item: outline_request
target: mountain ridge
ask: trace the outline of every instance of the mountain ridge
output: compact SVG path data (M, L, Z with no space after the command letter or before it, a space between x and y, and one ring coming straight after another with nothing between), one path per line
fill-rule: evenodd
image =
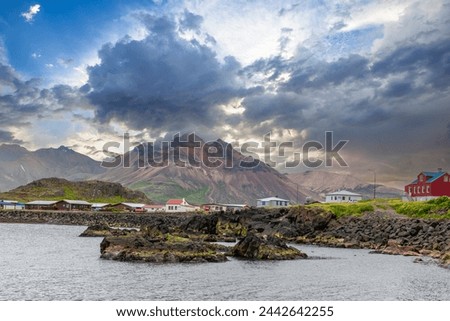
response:
M161 148L161 144L157 146L143 144L120 156L122 161L129 158L130 167L116 166L95 177L101 180L119 182L130 188L143 191L152 199L163 203L169 198L184 198L193 203L215 202L228 203L246 203L250 205L256 205L256 199L271 196L278 196L295 202L297 198L296 186L285 176L261 161L254 160L242 154L227 143L220 139L212 142L208 142L206 148L195 148L196 138L198 143L205 144L203 140L197 136L191 136L191 142L188 135L174 140L173 145L175 146L179 143L184 146L178 149ZM224 157L209 157L216 160L222 160L221 164L214 166L205 166L205 160L211 155L205 150L210 147ZM157 162L167 159L167 166L157 167L148 165L148 158ZM304 202L309 193L306 189L299 188L298 197L299 202ZM193 166L196 162L201 164L198 166ZM227 166L230 161L234 166Z
M100 162L96 161L65 146L61 146L58 148L44 148L34 151L30 151L20 145L14 144L2 144L0 147L0 191L6 191L42 178L57 177L73 180L80 180L89 179L105 171L100 165Z

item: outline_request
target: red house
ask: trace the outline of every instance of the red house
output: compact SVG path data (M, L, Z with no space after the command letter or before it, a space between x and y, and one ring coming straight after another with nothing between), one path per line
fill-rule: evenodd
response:
M413 182L405 186L405 192L407 196L411 199L417 201L423 201L432 199L441 196L450 196L450 174L441 170L435 172L421 172Z

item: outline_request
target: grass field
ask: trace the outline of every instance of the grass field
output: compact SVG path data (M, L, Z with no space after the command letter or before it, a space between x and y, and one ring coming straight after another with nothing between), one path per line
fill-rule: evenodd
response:
M447 219L450 219L450 198L444 196L433 200L422 202L404 202L399 199L384 199L368 200L351 203L319 203L308 205L310 207L319 207L324 209L333 213L338 217L347 216L360 216L367 212L378 211L392 211L398 214L413 218Z

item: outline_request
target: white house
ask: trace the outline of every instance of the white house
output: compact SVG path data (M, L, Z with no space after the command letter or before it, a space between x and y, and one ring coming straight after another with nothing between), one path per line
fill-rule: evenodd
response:
M146 212L156 213L159 212L165 212L165 205L152 204L150 205L145 205L144 208Z
M276 197L267 197L269 198L258 199L257 202L257 207L287 207L289 204L289 200L283 199Z
M0 209L11 210L20 210L25 208L24 204L20 203L16 201L8 200L0 200Z
M184 199L170 199L166 202L165 209L166 212L191 212L195 211L200 208L190 204L183 198Z
M326 194L326 198L325 203L329 203L353 202L360 201L362 200L362 195L344 190L343 190L332 193L330 193Z

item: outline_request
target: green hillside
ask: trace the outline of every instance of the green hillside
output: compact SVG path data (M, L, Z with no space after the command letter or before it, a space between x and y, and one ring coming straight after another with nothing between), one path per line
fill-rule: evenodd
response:
M28 202L34 200L58 200L62 199L75 200L85 200L89 202L102 202L107 203L132 202L145 203L150 204L151 202L144 193L138 191L134 191L125 187L120 184L100 181L86 181L74 182L63 179L55 178L47 178L38 180L4 193L0 193L0 199L15 200L23 202Z

